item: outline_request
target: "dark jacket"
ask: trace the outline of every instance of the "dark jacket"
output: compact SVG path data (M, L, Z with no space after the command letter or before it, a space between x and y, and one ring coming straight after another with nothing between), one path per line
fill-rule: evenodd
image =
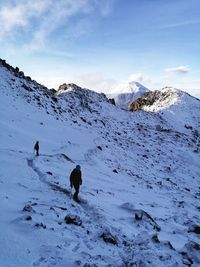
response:
M81 171L82 170L79 170L75 168L75 170L74 168L70 175L70 184L71 188L72 186L77 187L81 185L82 184Z
M36 142L34 148L35 150L39 150L39 144L40 143Z

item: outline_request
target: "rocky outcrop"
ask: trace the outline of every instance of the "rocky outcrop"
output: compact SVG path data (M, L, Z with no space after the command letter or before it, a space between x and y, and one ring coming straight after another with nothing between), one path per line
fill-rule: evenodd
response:
M169 88L164 88L162 91L156 90L152 92L147 92L141 97L132 102L132 103L128 108L129 111L133 111L143 109L143 107L147 106L151 106L156 103L158 102L160 104L166 102L166 101L168 98L170 102L170 99L177 93Z
M67 84L65 83L60 86L59 86L58 90L56 94L57 96L60 100L64 100L65 104L67 100L67 102L70 107L77 112L79 111L77 110L83 110L88 111L91 113L96 111L97 113L97 107L101 108L100 107L100 103L104 102L111 103L109 99L107 98L105 94L101 93L98 93L88 89L79 87L75 84L71 83Z
M57 92L59 94L64 92L70 89L79 90L81 89L81 87L73 83L68 83L70 84L63 83L65 84L60 85Z

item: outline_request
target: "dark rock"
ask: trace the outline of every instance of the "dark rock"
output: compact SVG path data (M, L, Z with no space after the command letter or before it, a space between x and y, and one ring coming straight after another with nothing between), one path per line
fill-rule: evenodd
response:
M194 266L199 266L200 262L200 244L199 244L195 242L191 241L187 243L186 243L182 251L181 252L182 257L183 255L183 259L188 261L192 264L188 266L192 266L194 262L195 263L197 264Z
M142 213L135 213L135 220L138 220L136 221L141 220L142 220Z
M189 188L185 188L186 191L190 192L191 190Z
M80 117L81 120L86 123L87 121L82 117Z
M115 169L113 169L114 174L115 173L117 173L119 172Z
M67 217L66 215L64 219L67 225L68 224L73 224L79 226L83 225L82 224L82 221L79 216L73 215L67 215Z
M45 225L42 223L37 223L36 222L35 227L40 228L46 229L46 225Z
M98 149L101 150L102 150L102 147L101 146L97 146Z
M50 92L54 93L58 92L53 88L49 90L51 91Z
M171 243L170 241L167 241L163 243L171 249L174 250L174 248Z
M31 77L30 76L26 76L26 80L29 81L31 81Z
M23 209L23 212L34 212L34 210L31 205L25 205Z
M26 222L27 221L31 221L32 219L33 218L29 215L25 217Z
M152 226L154 230L159 232L161 229L160 227L155 221L148 213L143 210L132 210L135 212L135 216L134 216L136 221L143 221L147 222Z
M75 162L66 155L65 154L61 154L64 159L72 163L73 163Z
M115 100L116 99L112 98L107 100L109 100L109 103L113 104L111 105L116 105Z
M193 130L192 129L194 128L192 126L184 124L186 125L183 126L187 129Z
M53 96L52 99L53 101L57 103L58 101L58 99L57 98Z
M24 77L24 72L23 71L19 71L18 73L20 78L21 76L21 78Z
M102 233L100 237L101 238L103 239L105 243L109 243L115 245L117 245L117 240L116 239L110 232L106 231L107 232Z
M25 84L23 84L22 87L26 90L30 92L34 91L33 90L33 89L29 87Z
M35 96L35 99L38 101L40 101L40 97L39 96Z
M196 225L189 227L188 232L194 232L196 234L200 234L200 226Z
M52 176L53 175L52 172L49 171L47 172L46 173Z
M154 243L160 243L160 239L159 241L157 234L156 234L151 237L153 238L151 238Z

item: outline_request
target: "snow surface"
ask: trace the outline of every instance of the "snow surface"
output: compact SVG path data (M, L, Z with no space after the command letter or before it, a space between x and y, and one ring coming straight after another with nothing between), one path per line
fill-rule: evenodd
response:
M0 174L0 208L1 212L0 229L0 266L6 267L39 266L43 267L104 266L149 266L153 267L200 266L200 241L199 234L194 232L194 228L200 225L200 153L199 133L200 119L199 114L200 102L183 92L174 90L173 99L166 108L161 108L162 104L156 104L147 111L126 112L109 103L104 95L80 88L67 90L55 95L37 83L26 79L17 77L5 67L0 66ZM69 183L69 174L77 163L81 165L83 177L83 184L80 191L80 205L73 201ZM37 139L40 143L40 157L34 156L33 147ZM66 224L65 215L76 219L78 225Z

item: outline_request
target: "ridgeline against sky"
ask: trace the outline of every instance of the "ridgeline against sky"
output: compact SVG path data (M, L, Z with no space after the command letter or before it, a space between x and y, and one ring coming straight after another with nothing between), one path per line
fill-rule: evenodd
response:
M87 87L95 90L107 92L122 83L129 81L137 81L152 89L160 89L165 86L173 86L185 90L195 96L200 96L200 64L198 56L200 55L200 0L170 0L166 1L156 0L129 0L125 1L119 0L42 0L1 0L0 11L0 57L5 59L10 63L23 69L28 75L47 86L56 88L64 82L74 82L83 87Z

